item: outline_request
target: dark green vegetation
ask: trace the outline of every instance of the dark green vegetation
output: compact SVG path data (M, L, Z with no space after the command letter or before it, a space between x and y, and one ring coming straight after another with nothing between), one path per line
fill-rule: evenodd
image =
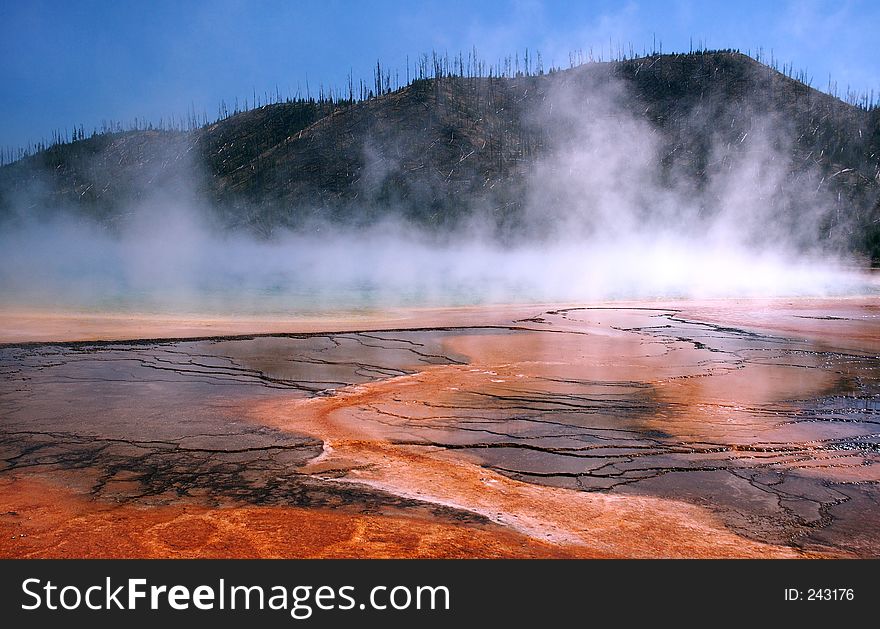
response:
M132 204L161 195L209 208L220 225L267 235L280 228L307 226L317 220L361 225L390 214L441 232L461 225L464 217L481 216L503 238L518 233L535 175L535 165L550 156L577 123L577 104L595 101L598 93L612 105L603 111L612 125L617 117L645 122L660 147L655 184L704 195L712 179L743 151L763 151L757 136L786 159L776 160L786 175L779 184L798 191L773 208L795 222L806 203L829 204L815 228L816 241L863 254L880 263L880 109L867 102L861 107L816 90L745 55L733 52L703 52L584 64L565 71L511 72L509 76L478 76L484 69L454 71L456 62L393 92L380 68L374 91L350 90L345 98L304 99L270 104L228 116L221 105L221 120L186 131L142 130L104 133L53 146L0 168L0 215L7 218L64 211L92 216L113 227L123 221ZM711 212L711 194L700 201ZM626 150L638 151L637 137Z

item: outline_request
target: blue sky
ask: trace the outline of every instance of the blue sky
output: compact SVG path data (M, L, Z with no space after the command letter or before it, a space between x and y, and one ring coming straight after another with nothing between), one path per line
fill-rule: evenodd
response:
M53 129L82 124L89 131L106 119L126 121L184 115L191 107L214 118L221 98L228 102L278 88L283 95L321 84L343 86L349 72L368 80L377 59L404 74L407 54L411 60L433 49L451 53L476 47L480 56L490 61L526 48L541 51L545 63L567 65L569 52L578 48L608 55L608 45L650 49L655 36L665 51L687 51L691 42L704 41L710 48L770 49L779 60L810 72L815 87L825 88L830 74L842 88L880 91L880 3L874 0L754 1L547 1L530 0L485 2L450 0L420 2L332 0L268 1L220 0L88 1L0 0L0 146L19 146L51 135Z

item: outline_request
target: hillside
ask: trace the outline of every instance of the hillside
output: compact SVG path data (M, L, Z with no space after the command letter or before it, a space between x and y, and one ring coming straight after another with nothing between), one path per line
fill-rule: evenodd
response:
M159 197L208 206L226 229L246 229L267 235L282 227L300 227L318 219L358 224L393 214L442 232L477 214L489 222L500 237L517 237L527 222L526 204L535 204L535 173L548 173L549 182L563 166L551 160L574 138L594 138L596 126L585 135L581 126L601 118L613 129L627 124L658 150L653 184L675 188L680 196L697 198L704 212L714 211L717 174L745 156L777 151L783 158L768 157L784 173L774 185L797 193L765 196L781 224L796 224L805 205L823 204L825 211L815 230L815 240L863 253L880 262L880 109L863 110L807 86L736 52L657 56L607 63L592 63L546 74L508 78L450 77L417 80L405 88L352 104L279 103L240 113L191 132L141 131L106 134L54 147L0 169L0 213L7 219L65 211L88 215L112 226L122 222L134 203ZM629 157L620 146L607 147L624 169ZM638 163L639 138L626 148ZM767 166L759 162L756 177Z

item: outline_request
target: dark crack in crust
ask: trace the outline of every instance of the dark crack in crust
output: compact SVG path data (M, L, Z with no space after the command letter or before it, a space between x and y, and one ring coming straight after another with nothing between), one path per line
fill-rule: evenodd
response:
M237 397L283 392L302 396L327 395L339 387L412 372L420 364L455 363L458 359L432 352L431 344L412 341L380 345L376 335L287 335L270 339L259 337L197 341L120 342L9 346L0 349L0 371L4 376L0 391L0 472L80 471L88 480L92 497L121 503L166 504L185 498L215 505L230 501L249 504L353 509L360 513L378 513L388 509L413 510L460 522L487 523L483 516L441 505L430 504L332 478L333 474L315 476L299 473L299 468L322 452L322 441L266 427L255 426L230 414ZM386 353L373 361L332 357L349 347L348 353L363 355L362 344ZM289 372L315 373L317 364L325 367L330 379L292 379Z

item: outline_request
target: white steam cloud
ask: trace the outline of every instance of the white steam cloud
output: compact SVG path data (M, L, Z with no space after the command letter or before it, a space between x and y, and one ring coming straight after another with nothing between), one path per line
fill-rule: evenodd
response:
M749 111L750 132L735 139L718 132L709 150L705 181L699 186L679 172L677 156L668 154L669 144L646 119L621 106L630 97L620 83L579 81L576 88L563 81L549 92L530 122L546 131L551 150L533 166L526 182L524 228L527 236L506 244L491 236L493 225L476 218L441 240L401 220L387 219L358 230L330 224L279 233L268 239L215 229L202 208L161 193L131 209L122 229L111 233L96 224L56 212L51 219L9 222L0 234L0 286L4 306L240 313L313 313L325 310L481 303L564 302L665 297L814 296L875 293L877 284L852 261L812 246L820 227L837 208L821 194L821 178L810 171L791 178L792 142L784 121ZM722 119L710 108L683 123L685 131Z

